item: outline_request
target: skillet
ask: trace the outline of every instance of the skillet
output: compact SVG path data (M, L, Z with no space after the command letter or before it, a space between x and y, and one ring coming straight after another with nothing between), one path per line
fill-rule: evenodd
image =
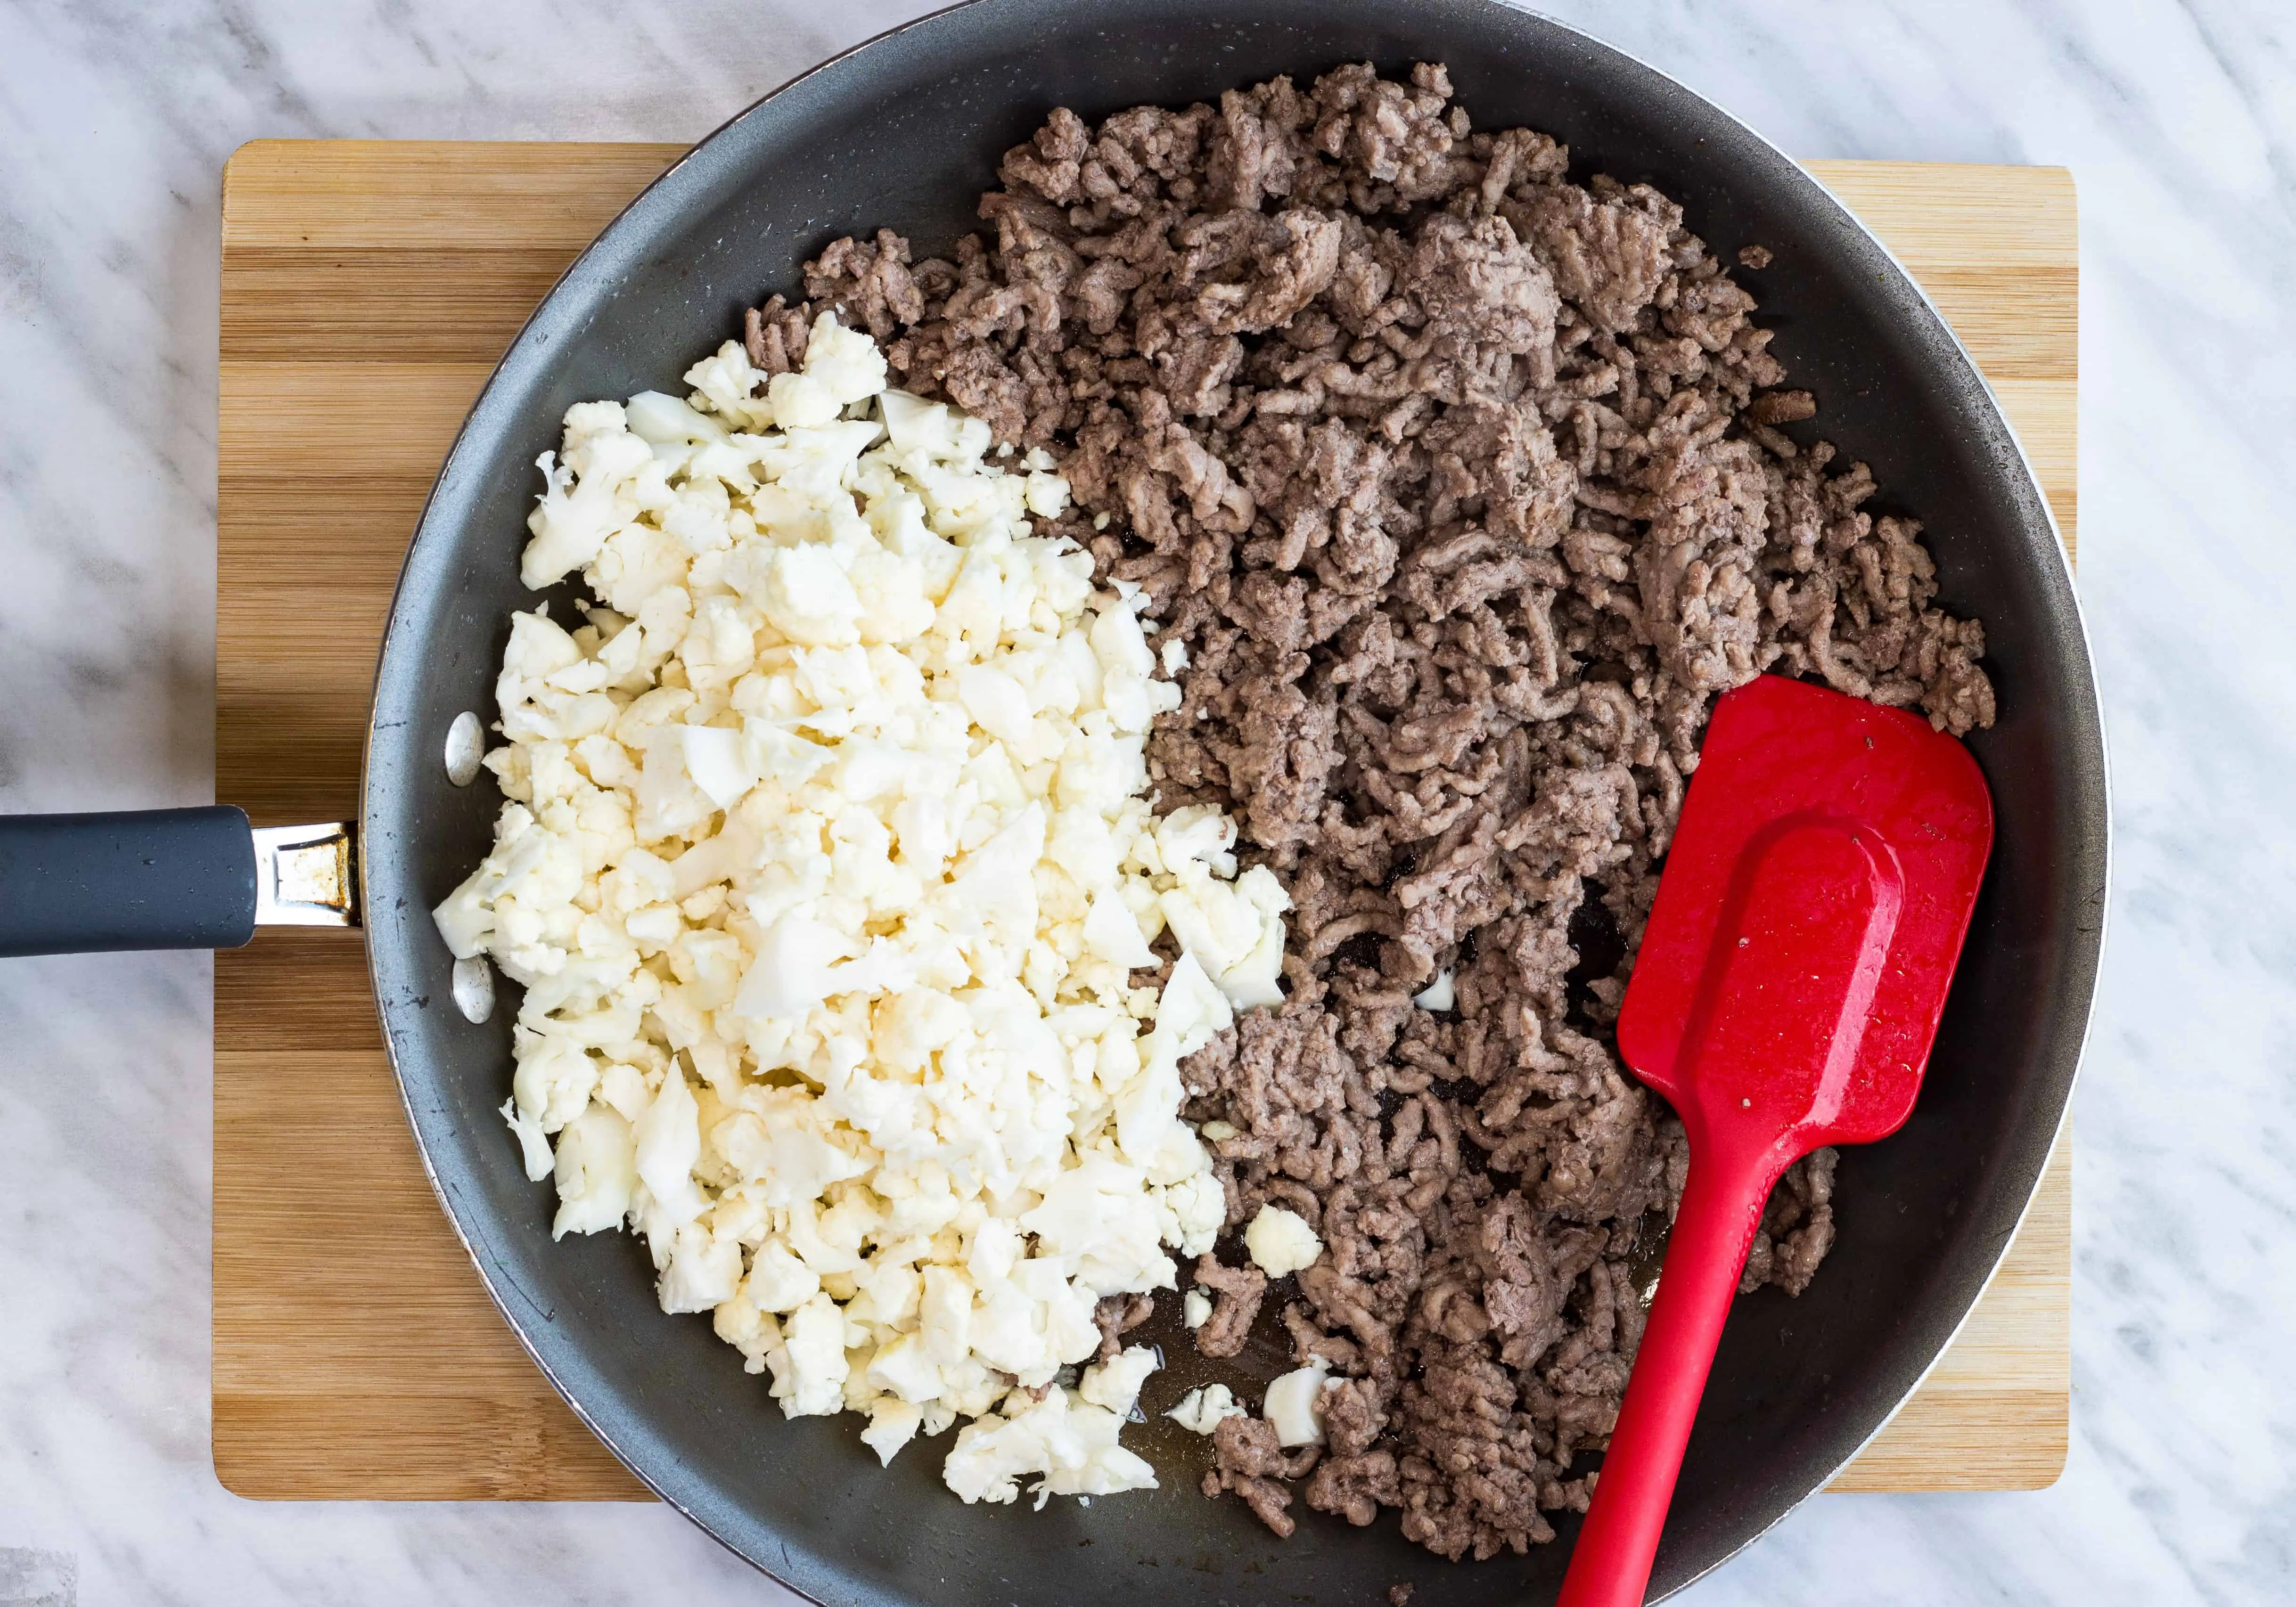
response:
M1834 1253L1800 1301L1769 1291L1737 1303L1698 1422L1652 1583L1665 1595L1732 1554L1828 1481L1911 1391L1975 1302L2031 1197L2071 1090L2096 973L2108 849L2102 737L2089 661L2062 549L2036 480L1974 366L1911 280L1846 211L1780 152L1678 84L1571 29L1491 1L980 0L891 31L795 79L719 129L636 200L567 273L511 347L450 452L414 538L385 631L357 828L250 834L236 810L0 820L0 953L238 943L265 919L342 919L363 910L376 999L418 1145L447 1211L515 1333L579 1415L644 1481L743 1557L822 1603L1381 1602L1389 1585L1415 1581L1425 1602L1551 1601L1576 1527L1530 1556L1453 1566L1401 1540L1391 1516L1365 1530L1312 1514L1279 1544L1237 1503L1201 1497L1201 1445L1146 1433L1163 1489L1038 1513L962 1505L940 1488L932 1448L880 1470L846 1418L785 1421L705 1323L659 1312L644 1251L622 1235L549 1241L550 1185L528 1183L496 1111L509 1082L511 1005L473 1026L450 1003L449 958L427 914L488 848L498 794L448 783L440 753L457 713L488 715L510 612L534 605L516 577L537 456L571 402L664 387L832 237L889 224L935 254L967 231L1000 155L1062 104L1092 119L1135 102L1186 103L1284 71L1302 81L1343 61L1443 61L1478 127L1531 126L1568 142L1573 174L1649 181L1686 207L1688 224L1725 255L1758 241L1776 258L1752 283L1793 381L1817 392L1824 433L1874 467L1892 510L1923 518L1948 609L1984 616L2002 719L1970 741L1997 803L1997 848L1916 1113L1894 1138L1842 1154Z

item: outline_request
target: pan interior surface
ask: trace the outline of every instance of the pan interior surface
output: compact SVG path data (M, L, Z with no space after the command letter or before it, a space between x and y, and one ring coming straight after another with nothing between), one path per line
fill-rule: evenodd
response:
M1983 616L2003 717L1972 742L1997 802L1997 852L1915 1114L1896 1138L1842 1156L1834 1252L1799 1301L1771 1290L1737 1303L1691 1448L1652 1585L1670 1592L1740 1548L1832 1475L1910 1391L1978 1297L2035 1187L2071 1086L2093 988L2105 867L2103 764L2093 683L2064 564L2035 482L1965 355L1890 257L1808 177L1745 128L1669 79L1570 30L1488 0L1332 0L1311 10L1279 0L980 1L889 34L787 86L726 126L630 207L542 305L479 400L422 517L389 624L368 757L365 831L371 958L388 1039L427 1166L512 1326L578 1409L646 1481L748 1559L821 1602L1069 1604L1081 1600L1375 1603L1404 1581L1457 1604L1551 1601L1577 1524L1527 1556L1452 1565L1403 1540L1391 1513L1364 1530L1308 1511L1291 1541L1276 1542L1238 1502L1201 1497L1202 1443L1144 1431L1162 1489L1030 1512L960 1504L938 1480L946 1439L914 1447L882 1471L848 1417L788 1421L704 1320L660 1313L644 1251L620 1234L550 1241L551 1184L527 1182L498 1110L509 1089L510 1011L473 1027L451 1005L448 956L427 913L488 851L498 793L450 785L436 755L458 712L493 714L492 686L512 611L534 606L516 575L541 453L572 402L667 388L767 293L798 290L800 264L838 234L890 225L929 255L969 232L1000 156L1062 104L1092 119L1136 102L1181 104L1284 72L1302 81L1342 61L1370 60L1392 77L1440 60L1479 128L1530 126L1568 142L1574 180L1599 172L1656 184L1722 256L1756 241L1775 253L1759 293L1793 382L1817 393L1823 433L1873 466L1892 510L1923 519L1950 609Z

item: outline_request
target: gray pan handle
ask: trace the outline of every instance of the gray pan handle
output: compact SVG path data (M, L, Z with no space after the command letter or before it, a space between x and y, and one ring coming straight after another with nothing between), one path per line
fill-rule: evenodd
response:
M357 925L357 880L352 828L347 823L252 829L242 810L220 804L203 808L100 813L0 816L0 956L172 949L234 948L248 942L258 925Z

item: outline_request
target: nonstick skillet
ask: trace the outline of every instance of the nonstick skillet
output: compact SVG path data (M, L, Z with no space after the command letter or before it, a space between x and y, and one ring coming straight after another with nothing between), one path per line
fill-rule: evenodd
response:
M1423 1602L1531 1603L1553 1598L1573 1530L1527 1557L1451 1565L1402 1540L1391 1516L1363 1530L1312 1514L1279 1543L1238 1504L1197 1494L1201 1444L1147 1434L1164 1489L1043 1511L962 1505L940 1487L931 1447L881 1471L846 1417L787 1422L706 1323L659 1311L645 1253L626 1236L549 1240L550 1185L529 1183L498 1115L511 1067L509 1007L474 1026L450 1002L450 958L427 912L488 850L498 794L450 784L441 760L448 726L465 709L487 717L510 612L534 604L516 577L538 455L571 402L664 387L832 237L889 225L936 253L970 229L999 156L1061 104L1093 118L1128 104L1212 100L1225 88L1368 58L1390 75L1440 60L1479 127L1535 126L1569 143L1573 173L1649 181L1685 205L1689 226L1724 251L1758 241L1775 254L1759 289L1775 352L1821 401L1826 431L1924 523L1948 608L1984 617L2002 718L1971 740L1998 812L1995 859L1916 1113L1896 1138L1842 1155L1834 1252L1800 1300L1767 1292L1736 1306L1691 1447L1652 1588L1671 1592L1757 1537L1847 1462L1914 1388L1975 1302L2031 1197L2071 1089L2095 977L2106 872L2105 767L2092 673L2063 554L2034 476L1968 355L1889 253L1813 180L1750 130L1666 77L1569 29L1488 0L980 0L883 35L768 94L673 167L602 234L536 311L477 402L443 469L410 548L383 640L357 825L251 834L236 809L0 820L0 953L238 944L258 919L365 921L374 991L411 1121L439 1197L514 1331L581 1416L644 1481L735 1551L809 1596L831 1603L1379 1603L1390 1585L1415 1581Z

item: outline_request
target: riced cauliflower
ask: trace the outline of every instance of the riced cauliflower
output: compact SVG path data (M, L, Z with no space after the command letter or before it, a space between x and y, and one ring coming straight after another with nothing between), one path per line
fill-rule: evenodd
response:
M1099 1299L1175 1285L1174 1257L1210 1248L1225 1208L1205 1148L1180 1116L1180 1063L1246 1007L1276 1002L1286 896L1265 869L1236 873L1234 822L1213 809L1152 812L1144 747L1151 721L1177 703L1131 591L1095 592L1088 554L1030 529L1065 509L1069 489L1040 453L1000 469L985 424L893 390L873 343L823 316L800 371L762 380L731 341L685 376L692 392L574 405L551 454L521 573L537 589L578 573L595 600L579 620L515 615L497 686L504 743L485 756L506 795L492 853L434 914L457 959L486 956L522 986L509 1120L529 1177L556 1179L555 1235L633 1227L650 1247L665 1311L707 1313L791 1416L857 1411L881 1459L964 1418L943 1477L967 1501L1153 1487L1149 1465L1117 1441L1153 1356L1137 1347L1061 1385L1096 1350ZM1160 991L1132 983L1168 928L1181 950Z

